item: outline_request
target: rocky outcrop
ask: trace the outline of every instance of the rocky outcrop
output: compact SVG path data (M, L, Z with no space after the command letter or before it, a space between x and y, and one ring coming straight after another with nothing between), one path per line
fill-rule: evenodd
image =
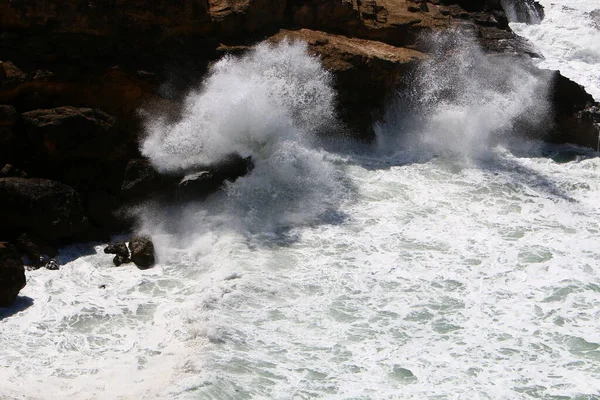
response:
M155 264L155 254L154 247L153 243L149 237L141 236L135 236L129 243L129 248L131 256L131 260L137 267L141 269L145 269L149 268Z
M109 245L104 249L104 253L109 254L114 254L113 262L115 266L119 266L125 263L131 262L130 256L130 252L125 242L117 242Z
M32 144L32 147L49 158L61 160L73 158L85 158L98 159L107 158L114 147L115 125L115 118L98 109L80 108L66 106L50 109L44 109L27 112L21 115L24 126L24 130Z
M600 130L600 105L594 101L593 97L585 91L583 87L575 82L563 76L558 71L545 71L552 81L551 98L553 121L550 134L544 139L558 143L574 143L590 147L594 149L598 150Z
M202 80L211 64L225 52L237 53L260 41L302 40L333 74L339 112L346 128L339 131L366 142L374 139L372 123L382 118L386 101L404 86L414 66L432 51L422 34L451 29L471 32L487 52L513 56L519 59L536 53L529 43L511 32L504 8L513 8L517 19L532 20L523 13L540 9L533 0L330 0L231 0L151 2L145 0L89 1L69 0L23 1L0 1L0 55L0 166L10 165L0 173L0 239L14 239L23 232L52 242L64 238L76 238L93 226L96 238L130 227L132 222L117 215L122 206L158 195L173 199L202 198L225 183L251 171L253 162L235 155L218 165L200 166L191 170L159 173L139 154L138 145L143 132L140 110L175 120L180 116L183 95ZM594 145L597 104L558 75L553 93L554 114L552 140ZM565 107L562 99L581 98ZM26 175L38 178L25 180Z
M217 163L210 165L199 165L188 170L172 171L161 173L155 169L148 160L140 159L130 160L126 168L121 191L122 197L128 201L163 197L168 200L201 199L214 192L226 181L234 181L252 171L253 165L251 158L244 158L236 154L232 154Z
M19 292L26 284L26 280L24 266L19 254L14 248L13 246L5 242L0 242L0 307L8 307L14 302Z
M150 237L144 236L134 236L130 241L128 245L124 242L116 242L109 245L104 249L104 253L109 254L114 254L113 263L117 266L127 263L133 262L139 269L146 269L152 267L155 263L155 254L154 245Z
M49 241L55 241L66 238L74 239L88 228L88 222L83 209L79 195L71 187L55 181L33 178L28 178L0 178L0 218L3 222L2 234L9 235L13 232L29 232L34 233L44 240Z

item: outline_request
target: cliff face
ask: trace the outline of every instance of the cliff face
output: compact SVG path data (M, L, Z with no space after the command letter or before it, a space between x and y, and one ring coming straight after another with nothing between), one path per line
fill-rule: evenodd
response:
M417 39L422 33L454 28L472 32L486 51L512 55L517 58L535 51L510 31L502 3L510 0L244 0L45 0L37 1L13 0L0 3L0 152L0 168L8 163L14 165L2 176L14 176L16 171L25 171L31 176L64 182L81 194L81 203L93 226L105 232L121 226L111 215L125 199L121 191L125 170L131 159L139 158L138 139L141 132L138 110L142 107L177 117L182 96L205 75L210 63L229 52L238 52L265 38L276 42L285 38L307 41L311 53L320 55L325 66L334 73L340 114L354 136L365 141L373 139L372 123L383 115L385 103L418 61L426 57L429 49ZM558 76L557 93L565 87L585 100L574 109L567 109L556 101L560 118L556 140L575 138L581 143L592 144L593 113L587 113L594 102ZM27 228L14 225L0 235L9 239ZM73 141L81 141L77 146L68 146Z

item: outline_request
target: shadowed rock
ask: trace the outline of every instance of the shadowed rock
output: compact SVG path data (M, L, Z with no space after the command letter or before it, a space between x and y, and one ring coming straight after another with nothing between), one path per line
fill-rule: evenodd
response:
M33 178L29 179L23 178L11 177L9 178L0 178L0 218L3 222L2 230L10 232L32 232L44 240L52 242L64 238L74 238L85 231L88 227L88 222L83 210L79 195L71 187L55 181Z
M26 284L25 270L19 254L13 246L5 242L0 242L0 307L8 307L14 302L19 292Z

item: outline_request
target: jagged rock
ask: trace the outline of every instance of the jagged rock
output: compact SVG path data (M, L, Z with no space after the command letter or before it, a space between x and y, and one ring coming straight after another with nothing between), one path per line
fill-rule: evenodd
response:
M105 255L106 254L112 254L119 255L123 257L128 258L129 256L129 250L125 242L117 242L115 243L109 244L104 250Z
M253 169L254 165L250 157L245 158L233 153L216 164L204 167L197 167L196 172L187 173L179 182L177 187L177 197L180 199L199 199L215 191L226 181L234 181L238 178L247 174Z
M58 270L60 269L60 265L54 258L48 257L50 256L43 254L45 255L40 256L38 268L43 267L49 270Z
M19 254L13 246L5 242L0 242L0 307L8 307L14 302L19 292L26 284L25 269Z
M131 262L130 256L130 252L125 242L117 242L109 245L104 249L104 253L109 254L115 254L115 257L113 258L113 262L115 266L119 266L125 263Z
M12 232L32 232L44 240L49 241L55 241L62 238L72 238L84 232L88 227L87 217L85 216L79 195L71 187L55 181L33 178L28 179L12 177L10 178L0 178L0 218L3 222L2 230Z
M123 182L121 188L121 195L127 199L131 199L143 197L147 197L151 194L167 186L166 179L159 174L154 168L149 161L142 159L135 159L129 161L126 167Z
M30 141L52 159L85 158L104 158L114 149L114 132L115 118L98 109L80 108L66 106L50 109L42 109L23 113L21 117L27 134Z
M129 243L129 247L131 255L131 261L133 261L138 268L142 269L146 269L154 265L155 261L155 256L154 247L153 243L149 237L141 236L135 236Z
M20 70L19 68L9 61L0 62L0 88L5 89L12 89L16 87L27 79L27 75ZM0 4L0 10L2 7Z
M128 257L123 256L119 254L118 254L113 258L113 262L116 267L121 266L122 264L131 262L131 259Z
M600 133L600 106L591 95L587 93L583 87L575 82L563 76L557 71L543 71L544 74L549 75L552 82L550 101L553 109L554 123L547 140L559 143L569 143L578 144L590 147L594 149L598 149L598 137Z
M244 158L236 154L231 154L219 162L211 165L197 166L189 170L172 171L162 174L155 170L150 161L139 159L130 161L127 166L121 190L122 197L129 200L136 199L147 199L157 195L166 197L170 199L175 198L181 200L202 198L218 189L226 181L233 181L239 177L247 174L252 170L253 164L250 158Z

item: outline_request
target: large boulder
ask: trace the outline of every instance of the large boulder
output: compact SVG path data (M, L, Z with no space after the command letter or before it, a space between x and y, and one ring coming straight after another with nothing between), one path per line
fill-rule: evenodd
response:
M5 242L0 242L0 307L8 307L14 302L19 292L26 284L25 269L20 256L13 246Z
M136 236L129 241L130 258L132 262L134 262L137 267L141 269L145 269L149 268L154 265L155 261L155 254L154 247L153 243L149 237L143 236Z
M45 154L53 159L84 158L102 158L112 151L114 146L115 127L115 118L98 109L80 108L65 106L51 109L42 109L23 113L21 117L23 121L24 127L30 141L37 147L42 149Z
M552 81L550 96L553 114L553 124L550 130L550 135L545 138L550 141L560 143L570 143L582 145L598 150L598 138L600 134L600 104L577 83L563 76L557 71L541 71Z
M128 162L125 170L123 182L121 188L121 196L126 199L147 198L156 192L169 187L168 179L160 175L148 160L142 159L133 159ZM170 183L174 184L174 181Z
M59 182L42 179L32 179L13 177L8 178L0 178L0 218L3 222L1 229L10 233L19 232L30 232L47 241L54 241L64 238L73 238L82 233L89 227L78 193L70 187Z

